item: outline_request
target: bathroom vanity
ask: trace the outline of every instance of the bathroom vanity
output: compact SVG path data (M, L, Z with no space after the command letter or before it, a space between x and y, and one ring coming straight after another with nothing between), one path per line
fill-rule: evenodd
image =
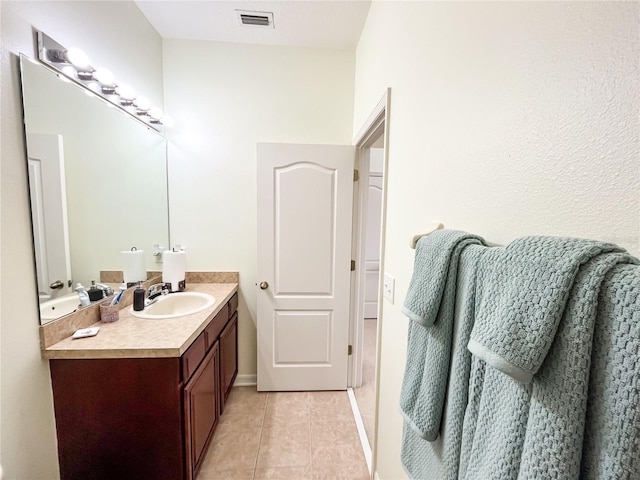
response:
M142 319L131 316L126 306L121 309L119 322L98 324L101 332L95 337L74 340L67 337L43 350L43 355L50 360L61 479L142 479L193 480L201 465L237 373L237 283L224 284L191 284L187 289L211 294L217 299L210 309L188 316L165 319Z

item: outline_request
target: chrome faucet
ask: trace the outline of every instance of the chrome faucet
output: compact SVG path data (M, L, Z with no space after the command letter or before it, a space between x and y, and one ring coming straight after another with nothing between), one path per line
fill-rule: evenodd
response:
M110 286L100 283L96 283L95 286L100 289L104 292L104 297L107 297L112 295L113 294L113 290Z
M149 287L148 291L148 295L147 302L144 302L147 306L155 302L160 296L167 295L170 291L170 284L164 283L159 283L153 285Z

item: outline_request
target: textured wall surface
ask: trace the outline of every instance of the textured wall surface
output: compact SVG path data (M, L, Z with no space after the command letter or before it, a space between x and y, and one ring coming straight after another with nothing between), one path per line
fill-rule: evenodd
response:
M436 220L448 227L474 232L495 243L506 244L518 236L543 234L585 237L615 242L640 255L639 62L639 3L598 2L373 2L356 54L354 132L358 130L387 87L392 87L389 153L385 270L396 277L396 304L384 301L378 443L378 473L382 479L405 477L400 462L401 419L397 406L405 357L407 320L399 311L411 277L413 251L408 248L408 239Z
M124 79L139 91L143 91L155 105L163 106L162 65L162 48L161 39L132 2L77 2L69 1L41 2L21 1L17 2L1 2L1 87L0 98L2 115L0 184L1 200L1 246L0 333L1 383L0 408L1 440L0 461L4 470L4 480L51 480L59 477L51 388L47 361L41 359L38 332L37 295L35 284L23 127L18 52L35 57L33 28L41 30L68 47L77 46L87 52L93 64L108 66L117 78ZM107 206L116 206L116 199L102 198L96 200Z

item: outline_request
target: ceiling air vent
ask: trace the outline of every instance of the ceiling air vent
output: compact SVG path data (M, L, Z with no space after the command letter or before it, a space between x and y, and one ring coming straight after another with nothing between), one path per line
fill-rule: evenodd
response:
M238 20L241 26L254 26L261 27L274 28L273 13L269 12L247 11L239 10L235 10Z

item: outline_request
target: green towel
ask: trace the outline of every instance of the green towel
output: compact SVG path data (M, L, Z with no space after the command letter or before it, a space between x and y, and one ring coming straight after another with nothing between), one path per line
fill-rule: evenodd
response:
M620 265L613 268L603 283L598 300L598 309L591 360L590 378L580 478L585 480L598 479L640 479L640 267L633 265Z
M585 419L588 414L587 398L592 345L604 340L593 336L593 330L600 315L598 294L605 289L607 273L621 263L635 263L639 262L617 248L604 247L596 242L539 237L519 240L538 247L529 250L529 255L545 259L539 262L521 257L517 263L521 268L513 270L507 281L524 288L501 291L503 301L508 293L517 299L503 304L514 305L527 298L529 307L535 303L550 316L559 315L559 320L542 318L534 305L531 317L542 336L551 335L546 348L539 368L531 369L530 373L537 372L530 383L524 383L496 369L474 354L468 406L464 420L460 475L461 479L577 479L580 473L584 439ZM532 286L530 281L515 282L520 273L527 279L540 277L528 276L524 264L557 273L560 269L550 259L555 248L564 254L556 260L582 258L574 275L569 267L563 271L572 277L565 283L550 281L544 285L552 288L544 295L536 295L540 290ZM478 284L478 305L486 307L486 299L480 295L496 295L493 272L506 270L509 265L499 265L499 269L487 267L487 259L498 262L506 261L499 249L493 249L480 260ZM633 324L633 314L640 319L636 304L636 314L631 307L622 317L627 325ZM611 363L605 368L617 370L632 359L631 354L618 365ZM516 323L513 329L505 325L507 335L515 336L522 324ZM472 337L477 330L480 313L478 309ZM566 297L558 313L558 297ZM605 476L596 478L640 478ZM522 339L531 333L529 329L522 334ZM522 310L520 319L528 318ZM486 344L499 345L491 339ZM634 441L640 441L636 431ZM615 397L619 392L608 392ZM553 290L566 288L567 292ZM595 423L607 420L600 418ZM610 439L615 443L621 439Z
M408 330L408 340L406 364L400 399L400 409L405 421L421 438L431 441L435 440L439 433L448 380L458 264L461 252L469 245L484 243L481 238L464 232L449 230L439 230L419 240L416 250L414 272L403 310L411 319Z
M411 320L423 326L428 327L434 324L444 297L448 294L444 291L448 280L452 279L450 272L455 276L455 269L451 269L450 261L457 262L460 251L454 252L460 243L470 244L474 243L485 244L484 240L479 236L456 230L438 230L419 239L416 246L412 279L401 311ZM455 277L449 286L455 289Z
M403 466L411 478L422 479L454 480L458 478L458 470L464 413L467 405L469 374L471 363L471 354L466 347L474 324L476 265L481 255L488 250L485 246L470 245L461 253L458 268L455 308L454 328L452 336L451 366L446 395L447 400L442 419L440 436L432 443L422 438L410 427L405 424L403 435L401 457Z
M504 248L485 248L472 245L463 251L459 262L450 377L441 435L435 442L427 442L405 423L402 441L402 463L409 477L417 480L466 479L470 480L605 479L640 480L640 323L640 262L617 248L607 252L596 252L580 264L567 288L566 299L546 355L531 382L524 383L494 368L462 347L469 338L478 306L483 305L481 296L490 291L488 262L504 259L499 252ZM476 267L475 289L463 288L468 274ZM476 264L466 263L475 250L483 250ZM553 242L562 240L555 239L543 242L546 248L553 248ZM575 240L572 245L579 250L585 245Z
M508 247L492 249L491 254L484 257L480 266L485 280L481 283L480 302L469 346L471 352L495 368L523 382L530 382L547 355L566 305L571 288L581 265L603 253L624 251L615 245L588 240L556 237L525 237L512 242Z

